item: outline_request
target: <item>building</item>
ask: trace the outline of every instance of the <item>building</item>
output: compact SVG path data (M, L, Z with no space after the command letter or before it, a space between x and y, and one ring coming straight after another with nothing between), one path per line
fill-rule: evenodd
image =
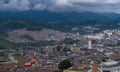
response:
M78 46L74 47L70 50L75 51L80 51L80 47L76 47Z
M116 61L109 61L107 62L103 62L101 63L100 72L120 72L120 62Z
M88 49L92 49L91 44L91 40L89 40L88 43Z
M93 67L92 65L92 72L99 72L99 68L98 67L94 65Z
M81 70L65 70L62 72L84 72Z

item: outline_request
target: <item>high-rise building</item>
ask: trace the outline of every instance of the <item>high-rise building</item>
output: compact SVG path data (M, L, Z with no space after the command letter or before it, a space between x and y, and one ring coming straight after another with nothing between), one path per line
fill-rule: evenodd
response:
M91 44L91 40L89 40L88 43L88 49L92 49Z

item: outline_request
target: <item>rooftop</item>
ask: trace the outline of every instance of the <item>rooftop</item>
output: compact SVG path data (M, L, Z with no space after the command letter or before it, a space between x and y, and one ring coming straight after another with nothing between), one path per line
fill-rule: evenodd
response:
M118 64L120 62L116 61L110 61L106 62L102 62L101 65L107 66L114 65Z

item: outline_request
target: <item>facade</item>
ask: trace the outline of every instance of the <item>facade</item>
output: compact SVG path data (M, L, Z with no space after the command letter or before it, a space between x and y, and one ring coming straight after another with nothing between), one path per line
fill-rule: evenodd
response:
M78 70L80 71L72 70L65 70L62 72L84 72L82 71Z
M120 63L117 61L112 61L108 62L105 62L101 63L101 65L100 72L120 72Z

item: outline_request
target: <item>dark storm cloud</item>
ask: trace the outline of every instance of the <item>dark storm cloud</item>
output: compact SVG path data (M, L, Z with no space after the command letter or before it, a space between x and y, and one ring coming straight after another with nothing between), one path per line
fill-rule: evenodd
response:
M81 12L81 11L85 11L100 12L109 12L120 13L120 0L0 0L0 9L1 11L5 10L18 11L34 10L46 10L58 12L74 11Z

